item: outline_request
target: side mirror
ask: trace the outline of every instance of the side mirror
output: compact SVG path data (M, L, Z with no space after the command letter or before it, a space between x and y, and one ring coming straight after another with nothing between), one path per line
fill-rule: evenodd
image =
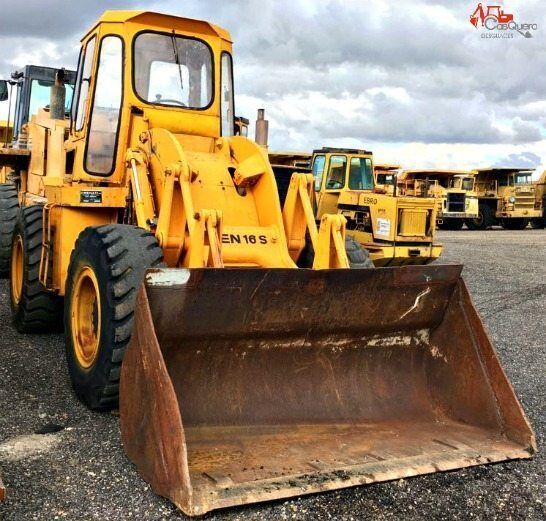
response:
M5 80L0 80L0 102L8 100L8 82Z

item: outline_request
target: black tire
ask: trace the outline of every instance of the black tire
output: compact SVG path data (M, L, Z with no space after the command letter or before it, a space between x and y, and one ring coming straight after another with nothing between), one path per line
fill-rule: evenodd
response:
M345 245L350 267L352 269L366 269L375 267L369 256L369 252L365 249L354 239L347 234L345 240ZM298 259L297 266L300 268L306 268L310 269L313 267L314 257L314 250L309 236L306 234L306 244Z
M135 226L117 224L86 228L78 237L71 258L68 272L65 302L65 329L66 351L69 372L74 390L79 399L95 410L109 410L118 406L120 368L124 353L133 329L135 299L146 269L163 265L163 253L153 234ZM73 331L74 316L88 317L90 326L96 327L100 316L100 330L90 332L97 345L95 353L88 363L81 348L78 352L76 347L83 345L74 339L89 340L89 330ZM82 273L92 273L98 286L99 304L96 299L83 311L79 311L86 300L82 297L78 306L74 307L75 293L82 294L81 286L88 283ZM85 313L91 308L91 315Z
M39 280L39 269L42 246L42 220L43 206L37 205L20 209L14 228L12 240L12 249L10 265L10 298L13 323L18 331L24 333L34 333L57 332L62 331L63 299L53 292L46 290ZM22 273L21 277L16 276L15 273Z
M9 277L9 271L13 233L19 212L19 205L17 189L14 183L9 182L0 184L0 278L5 278Z
M532 230L533 229L544 229L546 225L546 217L542 217L544 218L540 218L532 219L530 222Z
M369 256L369 252L360 245L353 237L346 235L345 242L345 246L349 262L350 268L353 269L367 269L374 268L374 265Z
M457 231L462 229L464 223L463 219L447 218L449 219L444 219L442 223L438 225L440 229L444 230Z
M515 218L511 219L505 219L501 220L501 224L504 229L509 230L523 230L529 225L529 220L524 218Z
M474 219L470 219L466 220L467 227L471 230L485 230L491 228L495 222L495 217L494 212L490 206L486 205L480 205L478 212L478 218Z

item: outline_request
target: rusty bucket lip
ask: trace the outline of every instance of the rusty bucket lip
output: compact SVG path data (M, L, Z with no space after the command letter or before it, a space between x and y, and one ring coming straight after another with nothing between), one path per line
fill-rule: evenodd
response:
M267 272L281 276L288 274L293 277L302 280L328 277L333 279L350 277L355 281L367 279L378 273L385 274L391 274L396 283L406 285L427 283L431 284L440 283L454 283L459 279L464 268L462 264L431 264L427 265L412 265L397 267L379 267L371 269L335 269L317 270L302 268L271 268L249 267L203 268L188 268L184 267L170 268L151 268L146 271L144 283L146 287L172 287L183 286L196 277L205 277L209 274L215 274L222 273L222 276L231 277L238 276L241 272L251 274Z

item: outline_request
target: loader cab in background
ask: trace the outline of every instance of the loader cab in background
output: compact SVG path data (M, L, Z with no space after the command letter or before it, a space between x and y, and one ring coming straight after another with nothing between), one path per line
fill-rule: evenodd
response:
M435 226L435 200L430 198L412 198L386 193L383 187L376 187L372 152L362 150L325 147L313 151L312 169L317 206L316 216L319 221L324 215L336 213L343 215L346 219L347 233L369 252L370 257L376 266L394 266L412 264L426 264L439 258L443 246L434 242Z
M10 104L10 124L12 128L12 137L14 146L27 147L26 137L21 136L21 132L26 124L38 113L39 109L48 107L50 103L51 88L55 82L55 77L58 69L54 68L32 65L27 65L20 71L12 73L10 82L6 82L6 88L11 91L12 98L2 98L2 89L0 85L0 100ZM65 115L69 116L76 73L71 70L64 70L64 80L66 88L65 107ZM11 83L12 89L9 89L8 83ZM18 142L19 136L23 138Z

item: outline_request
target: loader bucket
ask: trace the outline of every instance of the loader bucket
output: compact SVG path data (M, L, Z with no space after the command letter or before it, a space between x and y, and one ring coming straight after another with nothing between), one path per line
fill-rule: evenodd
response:
M361 270L229 269L170 269L149 271L138 297L133 336L125 356L121 377L120 408L123 445L128 455L156 492L169 498L188 515L199 515L214 509L531 456L536 448L533 434L460 277L461 266L432 266Z

